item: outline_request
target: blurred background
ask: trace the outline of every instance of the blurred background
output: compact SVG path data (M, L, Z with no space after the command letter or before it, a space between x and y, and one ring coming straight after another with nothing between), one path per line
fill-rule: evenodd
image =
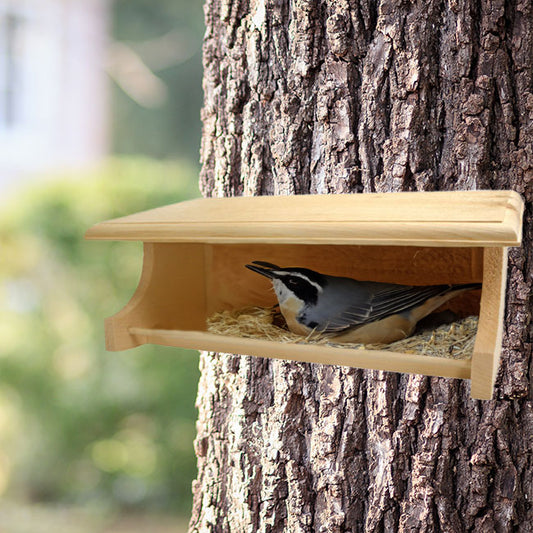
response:
M0 533L185 532L191 505L191 483L195 476L194 440L196 411L194 404L199 373L197 352L148 345L123 353L105 353L103 318L116 312L128 301L137 283L141 267L141 244L83 241L84 230L98 221L198 196L201 89L201 43L204 29L202 0L0 0Z

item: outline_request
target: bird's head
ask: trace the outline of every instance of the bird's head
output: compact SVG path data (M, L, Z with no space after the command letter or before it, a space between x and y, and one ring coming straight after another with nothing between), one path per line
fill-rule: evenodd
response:
M258 261L253 261L252 264L244 265L249 269L270 279L281 307L288 301L292 299L296 299L302 302L302 307L316 304L319 296L322 292L326 283L326 277L310 269L294 267L283 268L268 262Z

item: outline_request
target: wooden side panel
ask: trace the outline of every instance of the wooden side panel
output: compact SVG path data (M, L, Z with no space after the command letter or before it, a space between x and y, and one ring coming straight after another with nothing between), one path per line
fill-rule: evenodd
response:
M246 269L244 265L254 260L262 260L285 266L298 266L310 268L326 274L352 277L356 279L419 285L446 283L482 282L482 249L476 248L390 247L388 246L294 245L247 244L243 245L209 245L208 274L209 297L207 307L208 314L222 310L239 308L249 305L272 306L276 301L269 280ZM457 301L462 315L477 313L479 308L479 294L470 294Z
M200 330L205 329L206 303L205 286L205 269L204 264L205 250L203 244L177 244L145 243L143 269L138 288L130 301L122 310L105 321L106 339L107 350L124 350L139 345L139 341L129 333L128 328L138 326L153 328L186 329Z
M492 399L494 383L499 364L501 349L505 300L507 264L507 248L486 248L484 255L484 270L480 317L472 361L472 374L471 379L472 385L471 394L473 398L482 399Z

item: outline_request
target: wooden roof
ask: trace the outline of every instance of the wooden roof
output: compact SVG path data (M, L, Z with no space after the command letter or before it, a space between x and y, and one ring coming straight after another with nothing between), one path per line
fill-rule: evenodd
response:
M197 199L171 205L100 223L90 228L86 235L88 239L137 240L146 242L265 243L354 244L438 246L515 246L521 243L523 202L519 194L512 191L456 191L452 192L417 192L370 194L240 197Z

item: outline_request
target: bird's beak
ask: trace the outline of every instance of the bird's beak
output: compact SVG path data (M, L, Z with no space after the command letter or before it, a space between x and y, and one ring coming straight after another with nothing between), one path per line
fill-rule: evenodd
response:
M253 271L270 279L273 279L276 275L273 269L280 269L275 265L270 263L259 261L253 261L252 264L248 264L244 266Z

